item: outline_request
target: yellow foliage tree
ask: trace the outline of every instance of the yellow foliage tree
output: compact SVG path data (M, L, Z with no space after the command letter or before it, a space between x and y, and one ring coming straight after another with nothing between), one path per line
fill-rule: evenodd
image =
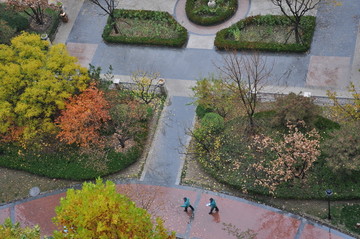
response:
M71 238L81 238L124 239L141 238L164 239L175 239L175 233L169 234L163 225L163 221L159 218L156 219L156 224L152 223L151 216L146 210L139 208L127 197L116 192L115 184L108 180L104 185L101 179L97 179L95 184L85 182L81 190L69 189L65 198L61 198L60 206L56 208L56 212L57 216L53 219L56 224L64 228L62 231L54 231L54 239Z
M17 239L21 238L32 239L40 239L40 229L37 225L32 228L28 227L22 228L24 227L21 227L19 222L18 222L14 224L11 222L10 218L6 218L4 224L0 225L0 238L9 239Z
M336 92L334 92L328 91L327 94L329 98L333 101L334 106L332 107L334 115L339 118L341 119L348 120L360 120L360 94L356 88L354 83L351 82L348 88L349 93L351 94L353 98L353 102L344 104L340 102L337 96Z
M69 55L64 45L60 44L49 46L49 42L41 40L39 35L27 33L23 33L11 40L11 45L0 45L0 133L6 136L11 132L17 132L20 139L27 141L38 137L45 134L51 134L56 132L56 127L54 123L54 119L59 110L64 109L66 100L74 94L84 90L87 86L89 79L86 68L82 67L76 63L77 59Z

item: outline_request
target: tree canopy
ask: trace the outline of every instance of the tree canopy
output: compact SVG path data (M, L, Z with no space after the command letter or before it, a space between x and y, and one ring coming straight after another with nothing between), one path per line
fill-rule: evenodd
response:
M171 239L175 239L174 233L169 234L163 225L163 222L159 217L156 224L152 222L151 215L145 209L139 208L127 197L116 192L115 184L108 180L104 185L101 179L97 179L95 184L85 182L81 190L69 189L65 198L61 198L60 206L56 208L56 212L57 216L53 219L57 225L66 228L66 230L58 231L54 231L54 238L93 238L114 239L119 238L123 239L138 238Z
M66 109L61 112L61 116L55 120L61 129L58 136L61 140L70 144L75 143L82 147L87 147L93 145L99 146L103 144L100 131L106 121L110 120L109 110L109 104L104 97L104 93L100 91L96 88L95 84L90 84L92 85L79 95L70 98L69 102L66 105Z
M0 133L8 136L13 132L17 132L16 136L26 141L33 139L44 133L56 133L56 127L54 123L54 119L60 110L64 109L66 100L76 93L80 92L86 88L89 80L87 69L82 67L76 63L76 58L69 55L64 45L60 44L49 46L49 42L41 40L39 35L27 33L24 33L12 39L10 46L4 45L0 45ZM10 138L15 135L10 135Z
M10 218L6 218L4 224L0 225L0 238L13 239L25 238L28 239L40 239L40 229L37 225L32 228L28 227L21 227L19 222L18 222L14 224L11 222Z

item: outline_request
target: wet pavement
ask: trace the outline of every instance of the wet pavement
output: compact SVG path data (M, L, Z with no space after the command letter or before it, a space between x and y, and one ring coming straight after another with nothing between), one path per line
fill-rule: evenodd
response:
M141 180L150 183L171 186L179 183L182 166L182 162L181 158L185 156L184 146L189 139L189 137L186 133L193 125L195 118L195 106L190 104L194 101L188 97L170 96L168 100L158 125L157 131L153 140L151 149L148 155Z
M103 42L101 35L106 19L102 12L88 1L73 3L68 0L63 0L70 18L69 24L60 26L55 42L66 42L70 54L79 58L79 63L86 67L89 63L102 68L105 72L111 64L117 79L124 80L133 72L139 70L161 73L161 77L166 78L166 85L169 95L160 120L140 181L134 181L131 185L118 182L117 189L135 200L139 206L145 207L152 215L161 216L170 230L175 230L180 238L203 239L235 238L225 230L224 223L230 223L242 231L251 230L259 238L329 239L340 238L353 238L338 231L290 213L235 197L179 185L184 155L189 139L185 131L193 126L195 115L194 106L190 104L193 100L190 88L195 85L196 80L216 72L216 65L220 65L224 52L216 51L213 46L214 33L225 25L208 28L191 27L186 19L182 8L185 0L150 0L145 3L141 0L121 0L121 7L133 9L167 10L183 25L189 27L189 43L182 49L156 47L110 44ZM343 90L350 80L350 71L354 79L360 79L360 74L355 70L360 61L356 54L360 51L360 31L359 27L360 11L358 0L345 0L342 6L321 5L317 13L317 26L311 50L305 54L287 54L265 53L268 63L273 66L273 73L268 83L269 92L309 91L319 95L325 95L325 89L329 88ZM0 224L6 217L30 226L39 224L42 230L42 235L50 235L55 228L50 219L55 215L54 210L61 197L65 195L64 191L59 191L0 206ZM261 0L239 0L240 8L234 19L242 18L250 14L271 13L275 10ZM195 214L182 212L183 196L189 197L195 209ZM208 214L209 208L205 206L211 196L217 201L220 211L212 215Z
M209 191L182 186L176 186L168 187L143 184L144 183L122 184L118 181L117 188L118 192L128 195L137 205L146 208L154 217L161 217L164 219L166 228L172 231L176 231L178 237L193 239L217 239L234 238L225 228L225 224L230 224L242 232L248 231L258 239L286 239L290 238L299 239L348 239L353 238L338 231L290 213L285 212L262 204L252 202L247 200ZM53 230L57 229L50 219L55 216L54 208L58 205L60 200L66 193L60 193L45 194L26 200L20 201L0 207L0 223L8 216L24 225L29 226L40 225L42 235L51 235ZM209 209L206 205L209 201L210 196L215 199L219 208L219 212L215 212L209 216ZM188 197L195 209L193 213L190 208L188 212L184 212L182 206L184 196Z

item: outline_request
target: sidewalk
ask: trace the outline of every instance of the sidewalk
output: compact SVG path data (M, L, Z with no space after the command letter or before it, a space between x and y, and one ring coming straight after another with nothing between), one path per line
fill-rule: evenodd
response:
M182 186L178 186L166 187L133 183L135 184L117 184L117 189L120 193L126 191L139 206L148 204L152 206L146 208L153 215L162 217L164 219L166 228L177 232L177 236L181 238L192 239L219 239L234 238L234 236L228 234L224 229L224 223L231 224L242 231L250 230L256 235L256 239L349 239L353 238L338 231L290 213L285 212L265 205L226 195ZM41 228L42 235L51 235L56 228L51 222L51 218L55 216L54 207L59 204L60 197L64 197L65 193L57 192L51 194L38 196L34 198L20 201L0 207L0 224L4 217L11 217L13 220L21 222L22 225L31 226L38 224ZM189 197L195 209L195 213L193 217L190 209L187 213L179 206L183 204L182 197ZM209 208L205 206L209 201L210 196L215 199L219 208L219 212L208 215Z

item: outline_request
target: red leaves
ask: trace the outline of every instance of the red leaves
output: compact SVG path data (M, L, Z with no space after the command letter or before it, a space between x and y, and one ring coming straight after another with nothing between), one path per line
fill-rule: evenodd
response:
M66 105L66 109L61 112L61 116L56 121L61 130L57 137L62 141L64 141L70 144L74 143L82 147L88 147L92 145L101 146L103 145L103 141L99 131L109 119L110 121L110 116L108 111L109 105L105 99L103 93L96 88L95 84L91 84L90 87L79 95L71 98Z

